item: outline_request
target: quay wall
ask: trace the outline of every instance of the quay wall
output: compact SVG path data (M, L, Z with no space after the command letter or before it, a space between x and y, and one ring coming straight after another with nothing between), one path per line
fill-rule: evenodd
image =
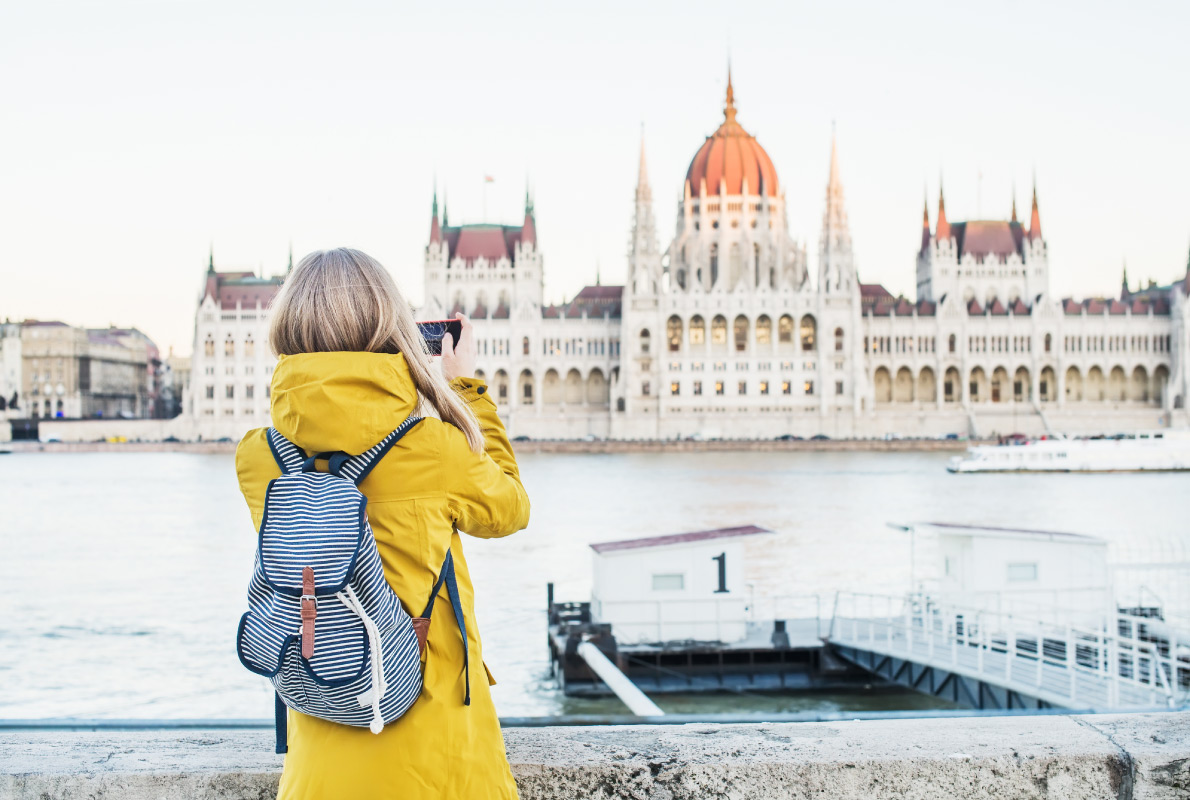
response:
M764 440L720 440L702 441L680 440L600 440L590 441L558 440L513 441L513 448L518 454L531 453L653 453L676 452L841 452L855 451L876 452L946 452L961 453L970 445L979 442L921 439L901 439L887 440L874 439L870 440L802 440L786 441ZM130 441L124 442L63 440L50 442L16 441L5 444L5 448L15 453L146 452L234 453L236 442L203 441L195 442Z
M834 800L942 800L946 798L1169 800L1190 795L1190 712L1152 714L889 720L822 723L539 728L505 729L507 748L522 800L752 800L758 798L830 798ZM282 758L271 753L271 731L130 731L85 732L17 730L0 734L0 797L4 800L82 800L200 800L265 799L274 797Z

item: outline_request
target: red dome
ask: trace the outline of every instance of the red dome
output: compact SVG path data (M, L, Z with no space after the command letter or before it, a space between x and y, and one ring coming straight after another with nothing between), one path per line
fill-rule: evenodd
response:
M778 181L776 171L770 158L754 137L747 133L736 121L733 90L729 74L724 122L714 134L708 137L691 162L686 178L691 195L699 195L701 182L705 179L708 196L718 194L721 179L725 182L727 195L742 195L745 179L749 194L776 197L778 193Z

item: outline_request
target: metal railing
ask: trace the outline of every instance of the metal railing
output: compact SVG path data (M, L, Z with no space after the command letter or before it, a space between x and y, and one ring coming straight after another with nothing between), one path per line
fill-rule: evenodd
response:
M1190 683L1190 653L1175 640L1155 641L1145 635L1145 619L1126 615L1105 615L1103 627L1097 629L972 606L942 602L923 594L897 595L837 593L828 636L832 642L854 646L964 673L1006 688L1026 692L1057 705L1116 708L1158 705L1176 706L1187 699L1184 687Z

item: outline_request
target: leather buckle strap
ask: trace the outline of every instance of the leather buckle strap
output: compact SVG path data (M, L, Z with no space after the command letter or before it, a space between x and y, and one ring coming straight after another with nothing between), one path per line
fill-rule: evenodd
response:
M301 625L301 651L303 658L308 660L313 657L314 649L315 623L317 615L317 603L315 577L312 567L303 567L303 593L300 600Z

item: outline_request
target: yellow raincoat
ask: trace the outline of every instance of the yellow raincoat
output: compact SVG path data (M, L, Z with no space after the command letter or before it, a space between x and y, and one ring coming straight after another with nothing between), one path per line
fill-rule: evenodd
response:
M483 380L460 378L451 383L475 411L485 435L485 454L474 454L459 429L430 417L421 422L399 441L360 485L387 579L411 615L421 614L448 548L453 553L467 630L471 669L471 705L465 706L462 638L443 587L429 626L422 694L406 715L376 735L364 728L345 726L290 711L286 757L278 797L282 800L365 800L385 798L404 800L491 800L517 797L489 688L490 674L481 668L482 650L474 615L474 592L457 530L481 537L503 537L527 526L530 507L507 436ZM357 455L377 443L415 411L418 397L403 355L330 351L281 357L272 378L271 417L279 432L306 452L343 451ZM246 434L236 452L237 475L255 527L260 525L267 483L281 474L261 428Z

